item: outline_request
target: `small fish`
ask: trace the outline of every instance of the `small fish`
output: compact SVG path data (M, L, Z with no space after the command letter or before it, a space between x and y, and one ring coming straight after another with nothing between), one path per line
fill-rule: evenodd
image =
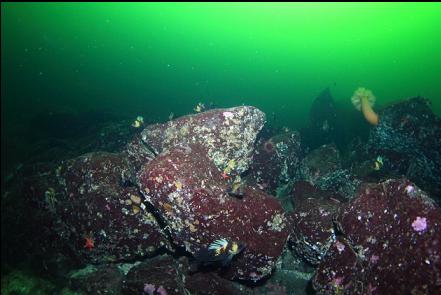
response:
M374 164L373 169L377 171L379 171L383 166L383 158L380 156L378 156L375 161Z
M172 120L174 118L174 114L175 113L171 112L168 117L169 120Z
M205 109L205 105L204 104L199 102L195 108L194 107L194 111L198 113L203 111Z
M136 119L132 124L131 126L135 128L137 128L141 127L142 124L138 121Z
M195 256L196 260L203 265L207 265L211 264L220 263L224 267L228 265L232 261L233 257L237 255L243 251L246 247L244 243L229 240L225 238L221 238L212 242L208 247L200 250Z
M232 196L239 198L242 198L244 195L244 184L241 179L239 175L238 175L234 181L231 185L231 186L227 188L227 193Z
M137 128L141 127L144 123L144 120L142 116L137 116L136 120L131 124L131 126Z
M223 171L225 175L226 174L230 174L232 170L236 168L236 161L233 159L229 161Z

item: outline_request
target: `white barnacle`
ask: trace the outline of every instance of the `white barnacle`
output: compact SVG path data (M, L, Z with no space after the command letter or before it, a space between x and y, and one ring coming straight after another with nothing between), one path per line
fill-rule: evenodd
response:
M230 119L234 118L234 114L233 113L229 111L225 111L224 113L223 111L223 117L224 115L225 119Z
M276 214L275 216L274 214L272 221L268 221L267 225L274 231L278 231L278 232L282 231L285 226L284 221L283 215L281 214Z

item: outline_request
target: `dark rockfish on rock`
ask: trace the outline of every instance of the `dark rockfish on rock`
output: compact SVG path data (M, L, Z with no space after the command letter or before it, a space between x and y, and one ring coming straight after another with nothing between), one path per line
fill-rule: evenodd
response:
M243 251L245 247L244 243L234 241L230 241L224 238L221 238L211 243L207 248L203 248L195 254L195 257L198 262L203 265L207 265L219 263L224 267L228 265L235 256Z

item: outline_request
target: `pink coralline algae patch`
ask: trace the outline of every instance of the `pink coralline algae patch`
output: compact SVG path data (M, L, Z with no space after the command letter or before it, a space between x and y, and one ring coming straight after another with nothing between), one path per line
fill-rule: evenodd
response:
M337 241L335 245L336 245L336 247L339 252L340 253L344 251L345 247L346 246L342 243L338 241Z
M161 285L157 289L154 284L148 284L148 283L144 285L144 290L143 288L144 294L152 295L157 294L163 295L167 295L166 289ZM155 292L156 290L156 294Z
M407 187L406 185L406 189L405 187L407 193L410 194L414 192L415 190L414 186L410 185L408 185Z
M160 286L157 290L158 294L163 295L167 295L166 289L162 286Z
M334 285L339 286L343 283L343 279L345 278L342 277L335 277L332 282L333 284Z
M151 284L146 284L144 285L144 289L143 289L145 294L153 295L154 292L156 288L155 289L155 285Z
M412 225L413 229L418 232L424 231L427 227L427 222L425 217L422 218L418 216L413 222Z
M376 264L379 260L379 256L375 255L373 255L370 257L370 261L372 264Z

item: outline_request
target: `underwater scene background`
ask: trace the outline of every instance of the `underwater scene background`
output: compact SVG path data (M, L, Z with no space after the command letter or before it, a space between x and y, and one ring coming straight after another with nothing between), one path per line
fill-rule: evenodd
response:
M1 3L1 144L2 294L427 294L441 293L441 116L441 3Z

